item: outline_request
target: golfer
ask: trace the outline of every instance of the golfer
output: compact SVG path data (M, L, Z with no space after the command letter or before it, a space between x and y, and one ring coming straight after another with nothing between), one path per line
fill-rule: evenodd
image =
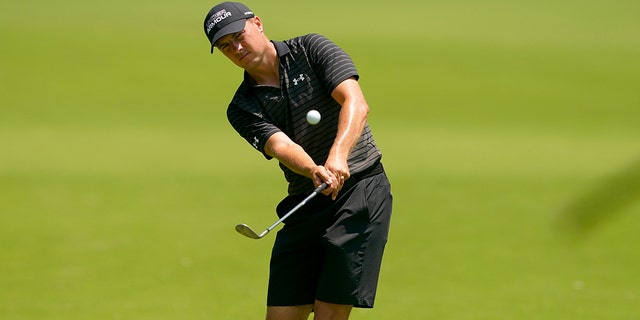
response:
M213 7L205 17L204 30L211 45L211 52L218 51L244 71L244 77L227 108L227 117L234 129L267 159L277 159L288 183L288 195L277 205L276 212L281 217L325 181L328 185L321 195L315 197L288 219L277 234L271 255L267 302L267 320L306 320L313 311L315 319L348 319L353 307L373 308L383 251L387 241L392 207L390 185L380 160L381 155L367 122L369 108L357 81L359 76L351 59L342 49L320 34L310 34L283 41L270 41L265 34L263 21L242 3L224 2ZM315 126L306 121L306 114L311 110L317 110L322 117ZM226 76L212 73L212 77Z

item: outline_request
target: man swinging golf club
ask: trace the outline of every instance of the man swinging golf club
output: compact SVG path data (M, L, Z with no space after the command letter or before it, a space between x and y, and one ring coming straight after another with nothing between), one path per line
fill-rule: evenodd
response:
M367 122L369 108L358 83L359 76L351 59L340 47L321 35L309 34L282 41L270 41L265 34L263 21L242 3L224 2L213 7L204 18L204 30L211 46L211 52L219 51L236 65L244 70L244 78L227 108L227 117L234 129L267 159L277 159L288 183L288 195L277 205L276 212L281 218L295 209L276 236L271 256L266 319L271 320L306 320L313 311L315 320L348 319L353 307L373 308L382 257L388 234L392 205L390 185L380 160L381 155ZM323 119L313 125L307 122L306 115L311 110L317 110ZM250 237L262 237L251 230ZM216 78L224 75L210 74Z

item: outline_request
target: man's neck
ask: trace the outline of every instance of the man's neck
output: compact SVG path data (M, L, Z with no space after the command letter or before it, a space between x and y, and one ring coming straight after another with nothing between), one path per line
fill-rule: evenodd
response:
M256 68L251 70L246 70L253 80L254 84L264 86L280 87L279 68L280 63L278 55L274 45L271 43L270 51L265 60L262 64Z

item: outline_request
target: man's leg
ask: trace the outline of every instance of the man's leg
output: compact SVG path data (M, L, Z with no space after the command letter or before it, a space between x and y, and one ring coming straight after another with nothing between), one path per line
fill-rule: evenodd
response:
M314 308L314 320L348 320L351 311L354 306L348 305L342 305L329 303L316 300Z
M307 320L312 310L313 305L303 305L299 306L271 306L267 307L267 313L266 320Z
M314 320L348 320L351 311L353 307L350 305L341 305L328 303L316 300L315 305L291 306L271 306L267 308L267 320L307 320L313 308L314 316Z

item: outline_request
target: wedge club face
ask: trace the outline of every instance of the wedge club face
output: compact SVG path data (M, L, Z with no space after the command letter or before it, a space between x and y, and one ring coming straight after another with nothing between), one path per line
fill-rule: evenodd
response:
M261 234L260 235L255 232L252 228L245 224L240 224L236 225L235 230L242 235L243 235L249 238L256 239L261 239L269 231L266 231Z

